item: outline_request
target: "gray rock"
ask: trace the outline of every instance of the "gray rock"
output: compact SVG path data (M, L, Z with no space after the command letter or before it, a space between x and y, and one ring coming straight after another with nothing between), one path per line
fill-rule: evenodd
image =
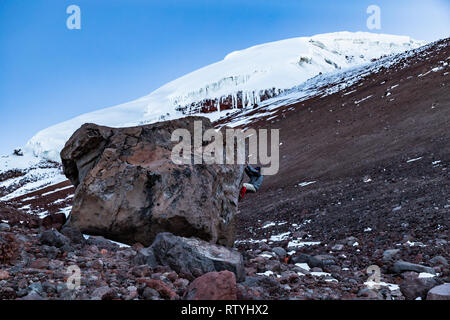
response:
M53 246L43 245L42 247L42 251L44 252L46 257L50 259L54 259L60 254L60 250Z
M50 229L52 230L47 230L43 232L40 236L40 242L47 245L52 246L59 248L70 245L70 242L68 238L56 230L54 229Z
M429 291L427 296L427 300L450 300L450 283L447 283L440 285L433 288Z
M27 236L22 234L17 234L16 237L16 239L22 242L29 242L31 240L30 237Z
M144 248L140 250L139 251L133 259L133 263L136 265L142 265L146 264L147 265L151 268L153 269L157 267L158 263L153 250L151 247L147 247L149 248Z
M281 247L276 247L271 250L279 257L282 258L286 257L287 253L285 249Z
M67 284L66 282L62 282L57 284L56 289L57 293L60 294L65 291L69 289L67 289Z
M425 273L436 274L435 270L431 267L411 263L400 260L401 261L397 261L394 265L393 270L396 273L401 273L409 271L412 271L420 273L425 272Z
M259 276L250 276L246 277L244 282L241 283L243 286L252 288L253 287L260 287L268 291L275 288L277 289L280 287L280 283L274 278L273 277Z
M22 298L28 295L28 292L26 288L23 288L19 289L16 293L16 294L18 298ZM35 291L34 294L36 294Z
M184 270L193 274L195 269L200 270L203 274L210 272L227 270L235 273L237 280L242 282L245 278L245 272L243 258L239 252L198 239L194 238L185 238L176 236L170 233L159 233L151 247L159 264L168 266L178 273Z
M10 225L5 223L0 223L0 232L6 232L10 230Z
M280 273L281 271L281 265L279 261L275 260L271 260L267 262L266 266L266 270L268 270L276 273Z
M47 281L42 283L42 287L44 291L44 292L48 293L52 293L52 294L57 292L57 288L55 284L53 284L51 283Z
M58 299L60 300L71 301L76 299L76 291L72 290L64 290L60 295ZM87 296L85 300L89 299Z
M149 287L145 287L145 288L142 293L142 297L146 300L158 300L161 298L159 292Z
M400 252L400 249L388 249L383 252L383 256L382 260L386 262L393 261L395 256Z
M91 299L94 300L110 300L114 299L117 295L114 289L109 287L110 286L104 286L96 289L93 291Z
M18 299L21 300L47 300L41 296L35 291L31 291L31 292L27 294L27 295L22 298Z
M30 292L34 291L35 292L39 295L42 296L44 294L44 290L42 285L40 284L42 283L33 283L28 286L29 293Z

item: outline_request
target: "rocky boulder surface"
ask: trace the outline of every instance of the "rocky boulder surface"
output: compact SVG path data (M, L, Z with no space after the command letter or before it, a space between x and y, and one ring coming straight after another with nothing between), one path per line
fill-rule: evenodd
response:
M202 121L202 132L213 127L208 119L199 117L190 117L182 119L129 128L112 128L90 124L86 124L76 131L66 144L61 154L65 174L76 187L72 210L67 225L78 228L84 233L104 236L110 239L130 244L139 243L150 245L158 233L169 232L179 236L188 237L194 236L213 243L232 246L234 241L234 223L240 184L243 177L243 165L177 165L171 159L171 153L174 146L180 142L171 142L172 132L177 129L187 129L194 139L194 121Z

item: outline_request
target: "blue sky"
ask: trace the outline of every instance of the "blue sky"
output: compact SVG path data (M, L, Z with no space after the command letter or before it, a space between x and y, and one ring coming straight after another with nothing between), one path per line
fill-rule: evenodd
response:
M220 60L228 53L258 44L287 38L339 31L366 31L367 7L373 3L381 8L382 29L375 32L407 35L424 40L433 40L450 36L450 0L403 0L341 1L321 0L310 1L292 0L200 0L190 1L154 0L0 0L0 154L10 153L14 147L24 145L29 138L42 129L86 112L123 103L148 94L162 85L187 73ZM82 30L68 30L66 8L73 3L81 8Z

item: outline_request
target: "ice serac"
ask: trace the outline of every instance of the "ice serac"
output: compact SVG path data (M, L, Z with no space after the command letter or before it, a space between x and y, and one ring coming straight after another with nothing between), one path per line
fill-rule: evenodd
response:
M363 64L386 55L399 53L422 46L424 42L412 40L408 37L359 32L355 33L339 32L314 36L289 39L260 45L228 54L223 60L188 74L161 87L149 95L134 101L117 106L81 115L75 118L41 131L28 142L27 148L36 155L59 162L59 153L67 140L84 122L114 127L126 127L152 123L197 114L204 114L213 121L224 115L231 109L248 108L302 83L320 74L326 74Z
M113 128L91 124L85 124L69 139L61 153L61 157L65 174L76 187L72 210L67 224L78 228L84 233L92 235L101 235L113 240L129 244L139 242L145 245L150 245L158 233L168 232L185 237L196 237L214 243L230 246L234 243L234 223L240 184L243 177L243 165L177 165L171 161L171 152L176 142L171 141L172 132L177 129L187 129L194 138L194 121L202 121L202 132L212 127L211 123L207 118L197 117L187 117L182 119L135 127L121 128Z

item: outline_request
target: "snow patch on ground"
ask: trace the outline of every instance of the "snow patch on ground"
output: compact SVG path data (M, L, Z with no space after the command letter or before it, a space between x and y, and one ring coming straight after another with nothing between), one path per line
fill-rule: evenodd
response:
M307 182L299 183L298 186L303 187L313 184L317 183L315 182L317 181L310 181L312 182Z
M306 263L296 263L295 266L296 266L307 271L311 270L310 269L309 265Z
M424 157L418 157L420 158L416 158L408 160L407 163L410 163L418 161L422 159Z
M430 278L437 277L435 276L437 275L428 273L422 272L424 273L420 273L418 277L419 278Z

